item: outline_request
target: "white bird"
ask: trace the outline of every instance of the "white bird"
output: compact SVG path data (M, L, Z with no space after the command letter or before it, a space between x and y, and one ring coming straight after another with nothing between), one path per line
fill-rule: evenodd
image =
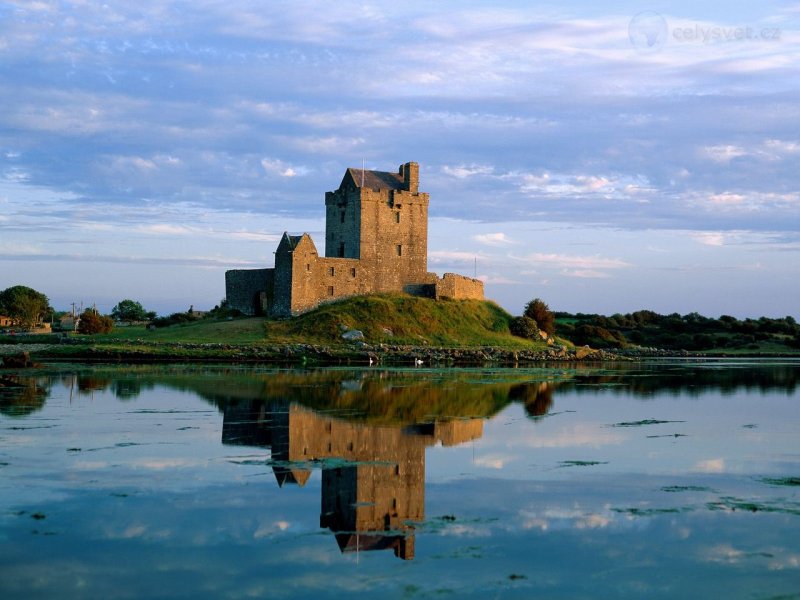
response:
M420 359L419 358L415 359L415 365L418 366L422 365L423 363L424 362Z
M372 364L373 366L373 360L371 356L369 357L368 358L370 367Z

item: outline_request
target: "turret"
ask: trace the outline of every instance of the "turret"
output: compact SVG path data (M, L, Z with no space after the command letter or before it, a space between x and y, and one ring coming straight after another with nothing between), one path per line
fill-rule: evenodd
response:
M399 173L403 181L403 189L414 193L418 193L419 181L419 165L415 162L409 162L399 166Z

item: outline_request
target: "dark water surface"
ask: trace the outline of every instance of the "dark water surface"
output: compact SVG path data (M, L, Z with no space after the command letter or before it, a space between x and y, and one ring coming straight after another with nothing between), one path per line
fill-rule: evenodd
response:
M800 598L800 363L744 361L666 362L626 365L474 370L284 370L180 366L93 368L61 366L27 375L0 375L0 598L129 598L152 597L241 598L341 597L355 593L404 598L451 597L510 598Z

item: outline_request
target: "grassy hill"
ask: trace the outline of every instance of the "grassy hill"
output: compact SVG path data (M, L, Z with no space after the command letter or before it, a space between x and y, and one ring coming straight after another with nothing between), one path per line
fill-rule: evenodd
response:
M319 344L340 342L344 328L362 330L366 342L453 347L494 345L498 346L527 348L533 346L531 342L512 336L507 328L512 316L494 302L473 300L439 301L402 295L387 294L356 297L325 305L291 320L280 322L271 321L266 324L266 339L316 340Z
M356 329L363 332L365 343L374 344L456 347L496 346L511 349L542 349L547 346L541 341L532 341L512 336L507 329L512 316L494 302L470 300L433 300L397 294L376 295L351 298L323 305L298 317L282 320L259 318L239 318L231 320L207 319L151 330L138 326L117 328L108 335L85 336L86 341L94 344L113 343L122 340L149 342L246 344L250 345L292 343L339 345L348 343L341 336L346 329Z

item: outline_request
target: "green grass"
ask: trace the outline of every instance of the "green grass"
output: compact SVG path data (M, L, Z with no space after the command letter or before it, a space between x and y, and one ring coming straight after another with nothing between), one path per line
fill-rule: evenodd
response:
M210 343L251 344L265 341L265 319L253 317L230 320L199 320L195 322L170 326L153 330L148 330L143 326L117 327L109 334L89 336L75 336L88 342L98 343L107 342L113 340L139 340L157 342L196 343Z
M271 341L282 339L328 344L341 342L342 326L363 331L366 342L406 345L426 345L444 347L500 346L508 348L533 348L545 346L540 342L533 342L512 336L508 331L508 324L512 316L493 302L472 300L433 300L397 294L376 294L357 297L323 305L314 310L288 321L271 321L267 323L266 338Z
M343 327L363 331L366 343L445 347L466 347L495 346L510 349L541 349L547 347L543 342L526 340L510 335L507 326L512 316L493 302L472 300L433 300L397 294L377 294L351 298L323 305L307 313L291 319L275 320L257 317L228 320L203 320L151 330L141 326L117 327L110 334L75 337L91 345L110 347L122 342L171 343L218 343L236 345L262 345L288 343L331 345L348 344L342 339Z

